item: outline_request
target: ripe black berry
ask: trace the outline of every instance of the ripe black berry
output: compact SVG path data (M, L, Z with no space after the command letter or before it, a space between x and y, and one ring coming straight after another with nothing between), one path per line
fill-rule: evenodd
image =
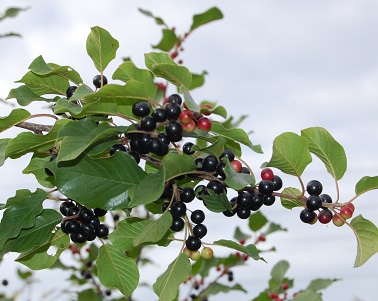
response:
M68 209L74 206L75 206L72 202L66 201L64 202L62 202L60 206L60 212L65 216L67 216L68 212Z
M106 238L108 236L109 232L109 228L104 224L100 224L95 230L95 233L97 237L102 238Z
M180 193L180 201L181 201L185 203L189 203L194 200L195 196L194 190L190 187L185 187Z
M252 198L252 204L250 208L252 211L256 211L261 208L261 207L264 203L264 197L263 195L259 193L255 193Z
M155 120L157 122L163 122L167 119L167 115L166 114L165 109L161 108L158 108L153 111L152 116Z
M135 116L140 117L144 117L150 114L151 108L149 103L144 101L140 101L142 102L135 103L132 107L132 112Z
M193 236L189 236L186 241L186 246L189 250L193 251L197 251L201 246L201 241L199 237Z
M9 283L7 279L3 279L5 280L2 280L2 285L7 286Z
M216 180L211 180L213 181L209 181L207 185L207 188L215 192L216 194L220 194L224 192L225 190L225 186L220 182Z
M182 103L182 99L180 95L176 94L173 94L169 96L168 99L168 103L177 103L179 105L183 104Z
M233 161L235 158L234 154L232 150L226 148L221 155L220 158L221 160L224 157L228 158L229 162Z
M161 208L162 213L163 213L168 209L170 202L168 201L166 202L164 202Z
M181 140L182 138L182 136L183 128L181 123L174 121L170 121L166 126L166 130L165 128L166 134L167 136L170 141L177 142Z
M250 174L250 171L247 167L243 166L240 172L241 173Z
M322 203L321 198L317 195L310 195L307 199L306 203L306 207L310 210L315 211L313 210L317 210L321 207Z
M311 195L318 195L318 197L321 193L323 188L321 183L320 182L316 180L311 180L307 185L307 189L306 187L307 192Z
M224 171L226 164L222 161L220 161L217 166L216 169L216 175L221 177L221 179L225 179L226 177L226 175Z
M264 202L263 200L264 205L269 206L273 205L275 201L275 196L270 195L268 196L264 196Z
M252 205L252 197L250 193L246 192L242 192L238 195L237 200L238 207L246 208L250 208Z
M110 155L114 155L116 152L121 151L126 152L126 147L122 144L117 144L113 145L110 149L109 153Z
M64 227L61 229L65 231L63 232L70 233L78 233L80 230L81 225L80 222L75 219L71 219L64 222Z
M156 123L155 119L151 116L146 116L142 119L141 124L141 128L145 131L150 132L155 130L156 128Z
M134 151L131 151L127 153L137 162L135 163L139 164L140 162L140 157L139 153L138 153Z
M79 208L77 206L73 206L69 208L67 212L67 216L74 216L78 214L79 212Z
M301 221L305 223L311 223L316 217L316 215L314 211L310 210L307 208L306 208L301 211L300 216Z
M165 133L159 133L158 137L162 142L163 143L167 145L167 147L170 143L170 141Z
M331 196L330 196L327 194L321 194L320 197L322 202L327 203L332 203L332 199Z
M95 230L95 228L91 225L87 224L83 224L80 229L80 233L81 233L86 236L84 237L88 237L93 234L94 234Z
M199 238L203 238L207 233L207 227L203 224L197 224L193 229L193 233L195 236Z
M195 194L195 195L199 200L203 200L202 195L206 195L207 194L207 190L206 186L202 185L197 185L199 186L196 186L194 190Z
M86 237L83 233L79 232L78 233L74 233L70 235L71 240L75 243L84 243L86 241Z
M152 138L151 138L149 143L148 146L149 152L151 152L155 154L162 153L164 145L159 138L155 137L154 137ZM168 147L167 150L168 152Z
M272 181L268 180L262 180L259 184L259 193L261 193L263 195L271 195L273 193L274 185Z
M70 99L76 90L77 88L77 86L70 86L66 91L66 95L67 99Z
M274 175L274 177L272 181L274 185L274 191L277 191L281 189L283 185L283 183L281 177L280 177L276 175Z
M191 155L195 153L196 152L191 150L191 149L194 144L191 142L186 142L183 146L183 152L188 155Z
M165 111L167 118L167 119L172 120L176 120L178 119L181 112L181 109L179 104L175 103L168 103L165 107Z
M87 223L92 226L96 229L100 225L100 221L99 217L95 216L93 216L91 220Z
M183 218L179 217L174 217L172 222L172 226L170 227L173 231L177 232L181 231L184 227L185 226L185 222Z
M216 157L212 155L208 155L203 159L202 166L202 170L208 172L212 172L216 171L217 165L218 165L218 161Z
M249 217L251 213L250 209L239 207L236 209L236 213L238 217L242 219L246 219L249 218Z
M171 208L171 213L173 217L183 217L181 216L185 215L187 209L185 203L181 201L178 201L174 203Z
M107 210L104 210L99 208L95 208L94 210L94 214L99 217L104 216L107 212Z
M93 79L93 85L97 88L101 88L101 86L105 86L108 82L107 78L103 74L103 78L102 85L101 84L101 75L96 75Z
M86 223L90 222L94 215L94 213L89 209L84 207L80 210L78 220L82 222L82 223Z
M201 224L205 219L205 214L202 210L196 209L198 210L193 211L190 218L191 218L191 221L196 224Z

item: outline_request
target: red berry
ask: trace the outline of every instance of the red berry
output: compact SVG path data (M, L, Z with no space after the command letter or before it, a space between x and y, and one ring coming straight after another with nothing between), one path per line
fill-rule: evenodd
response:
M282 282L281 287L285 292L289 287L288 283L283 283Z
M236 172L240 172L242 168L242 163L239 161L235 159L236 160L231 161L231 164L234 169Z
M205 117L200 118L197 122L197 126L200 130L205 131L210 131L211 127L211 120Z
M320 223L325 224L329 223L332 219L333 215L331 211L327 209L323 209L318 215L318 219Z
M350 203L344 207L351 208L354 213L355 209L355 205L354 207L353 203Z
M192 132L196 129L197 125L196 124L193 120L189 123L183 124L182 126L184 131L187 132Z
M221 267L220 266L216 266L216 271L220 271L221 269Z
M269 168L264 168L261 172L261 176L262 180L268 180L272 181L274 177L274 175L273 171Z
M178 56L178 52L176 51L175 51L169 55L171 56L170 57L173 59L177 57Z
M345 222L337 215L334 215L333 218L333 224L338 227L342 226L342 224L343 226Z
M352 208L346 206L342 208L341 207L340 214L344 219L348 219L352 217L353 213L353 212Z
M186 124L190 123L193 120L194 116L192 111L190 110L184 110L180 112L179 119L182 124Z
M239 242L242 246L243 245L245 244L245 239L240 239Z
M268 294L269 298L274 299L278 298L279 297L278 294L271 292Z
M157 83L158 88L163 91L165 91L167 87L165 84L161 83Z
M258 241L265 242L266 241L266 237L263 235L259 235L258 237Z

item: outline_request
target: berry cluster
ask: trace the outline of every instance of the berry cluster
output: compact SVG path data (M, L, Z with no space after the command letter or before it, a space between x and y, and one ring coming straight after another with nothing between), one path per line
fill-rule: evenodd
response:
M60 206L60 211L65 217L61 223L61 227L62 231L70 235L71 241L75 243L83 243L87 241L93 241L97 237L102 238L106 238L109 233L109 229L106 224L101 223L99 217L104 216L107 212L107 211L97 208L93 211L83 206L77 206L71 201L64 201Z
M330 223L331 219L336 226L342 226L345 222L345 220L351 218L354 212L354 205L350 203L342 207L338 211L334 210L338 213L333 215L333 212L328 208L323 205L332 203L332 198L327 194L322 194L323 188L321 183L317 180L313 180L307 183L306 190L309 195L306 200L306 208L303 209L300 214L300 219L305 223L314 224L319 220L320 223L325 224Z

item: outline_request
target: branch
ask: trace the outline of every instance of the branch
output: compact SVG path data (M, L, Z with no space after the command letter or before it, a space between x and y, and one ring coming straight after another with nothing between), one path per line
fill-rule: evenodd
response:
M38 134L42 134L42 132L49 132L52 128L52 126L50 125L37 124L28 122L22 122L14 126L22 128L35 132L33 133Z

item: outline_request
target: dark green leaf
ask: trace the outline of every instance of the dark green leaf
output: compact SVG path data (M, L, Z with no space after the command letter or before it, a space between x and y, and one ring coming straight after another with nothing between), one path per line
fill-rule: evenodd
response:
M308 142L308 147L311 153L315 154L325 165L328 171L336 180L340 180L343 176L346 170L347 166L347 160L344 149L330 134L328 131L323 128L317 127L311 127L313 128L308 128L301 131L302 137L306 138Z
M20 278L24 280L29 278L34 274L30 271L24 271L26 272L19 270L21 269L17 269L17 273Z
M15 98L17 100L18 104L22 106L26 106L30 104L32 102L37 100L41 100L45 101L47 99L42 98L37 94L32 91L29 87L25 85L21 85L21 86L11 90L8 95L6 99L11 99Z
M192 31L197 28L210 22L218 20L223 18L223 15L221 11L216 7L213 7L203 13L199 14L193 16L193 22L191 26L190 31Z
M162 164L165 170L165 180L167 181L181 175L184 175L192 172L196 172L196 166L194 163L194 159L190 156L186 155L182 155L170 153L163 157Z
M37 180L40 185L45 186L43 187L51 188L55 187L54 178L54 177L47 174L45 170L46 165L50 160L51 156L49 155L44 154L40 153L34 153L33 157L31 158L30 162L26 168L21 172L24 174L33 174Z
M192 90L199 87L203 86L205 82L205 75L209 74L206 72L208 71L203 71L202 74L198 74L192 73L192 81L190 87L187 88L190 90Z
M3 249L6 241L19 235L20 231L23 229L32 227L35 223L36 216L40 214L43 209L42 205L43 201L47 198L47 193L41 189L37 189L34 193L28 190L24 189L22 190L17 190L16 195L13 197L8 199L6 205L7 207L3 214L3 216L0 225L0 249Z
M219 293L227 293L233 291L241 291L245 293L247 293L247 292L240 284L236 284L232 286L228 286L217 282L210 284L204 291L202 291L200 296L204 296L215 295Z
M275 138L273 145L273 154L271 159L267 166L279 168L283 172L287 174L296 176L300 177L306 167L312 160L310 152L308 148L308 143L306 139L294 133L288 132L282 134Z
M263 233L264 236L266 236L277 231L287 231L287 228L283 228L281 225L273 223L269 223L268 227L267 228Z
M370 221L362 217L362 215L359 215L352 220L350 224L356 236L357 240L357 255L355 260L354 267L358 267L363 265L369 258L378 252L378 230L376 226Z
M111 36L109 32L101 27L96 26L91 28L91 31L87 38L86 47L88 55L91 57L97 70L101 73L105 70L108 65L116 56L116 52L119 46L119 42Z
M95 301L101 301L103 300L102 295L101 295L96 291L93 289L87 289L77 293L77 300L80 301L90 301L88 300Z
M173 301L177 296L179 287L182 283L188 279L189 274L191 270L191 266L190 262L188 258L184 253L180 253L178 257L169 265L167 269L156 281L153 286L153 290L159 297L159 301Z
M3 15L0 17L0 21L2 21L7 18L12 18L17 16L20 12L25 11L29 9L28 7L24 8L16 7L10 7L8 8L7 8Z
M356 195L360 195L366 192L371 190L378 189L378 176L372 177L364 176L366 177L361 178L359 182L356 184L355 191Z
M0 118L0 132L2 132L11 127L19 123L28 119L30 115L30 114L27 110L19 108L12 110L12 112L6 117L4 117Z
M311 290L306 290L299 292L293 300L294 301L322 301L321 294L313 291Z
M154 18L156 23L159 25L165 25L165 24L162 18L154 16L151 12L144 9L138 8L139 11L143 14L149 17Z
M9 144L12 140L13 139L7 138L3 138L5 139L0 139L0 165L1 167L4 163L6 159L6 150Z
M208 190L206 194L201 195L205 204L207 209L213 212L222 212L227 210L232 211L232 207L225 193L219 194L219 195L212 191L213 190Z
M266 217L259 211L256 212L250 215L249 220L249 227L252 231L256 231L255 232L259 230L264 226L265 226L268 221Z
M157 49L159 49L163 51L168 52L175 46L178 41L178 39L174 31L170 29L164 29L166 28L162 29L162 34L163 34L162 38L159 43L153 46L152 47L152 48Z
M233 241L229 240L222 239L222 240L215 241L213 244L216 245L227 247L244 253L248 255L255 260L261 260L266 261L261 257L260 257L257 249L255 245L253 244L251 244L244 246Z

